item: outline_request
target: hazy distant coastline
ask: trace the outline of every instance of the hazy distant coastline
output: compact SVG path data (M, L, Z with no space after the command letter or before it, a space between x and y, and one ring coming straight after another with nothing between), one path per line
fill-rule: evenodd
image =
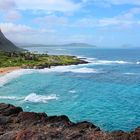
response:
M84 43L71 43L69 44L45 44L47 45L43 44L32 44L26 45L28 44L24 45L18 45L23 48L26 47L24 48L29 47L97 47L95 45Z

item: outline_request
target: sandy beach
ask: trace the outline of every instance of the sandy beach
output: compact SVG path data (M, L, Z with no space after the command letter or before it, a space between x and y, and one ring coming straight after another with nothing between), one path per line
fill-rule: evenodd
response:
M22 69L19 67L7 67L3 68L0 68L0 75L6 74L11 72L15 70Z

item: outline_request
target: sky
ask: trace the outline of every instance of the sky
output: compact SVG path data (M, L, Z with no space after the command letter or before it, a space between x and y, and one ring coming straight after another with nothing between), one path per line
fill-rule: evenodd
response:
M101 47L140 47L140 0L0 0L0 27L3 33L11 40L16 43L23 44L56 44L79 43L87 43L95 45Z

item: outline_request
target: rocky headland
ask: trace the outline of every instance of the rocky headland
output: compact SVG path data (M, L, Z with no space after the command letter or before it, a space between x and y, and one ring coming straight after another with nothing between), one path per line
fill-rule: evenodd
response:
M101 130L100 129L100 128L89 122L83 121L85 122L74 123L70 121L68 117L64 115L62 116L48 116L47 114L43 113L28 112L24 112L22 108L20 107L16 107L12 105L8 104L0 103L0 140L140 140L140 127L131 132L116 131L112 132L105 132Z

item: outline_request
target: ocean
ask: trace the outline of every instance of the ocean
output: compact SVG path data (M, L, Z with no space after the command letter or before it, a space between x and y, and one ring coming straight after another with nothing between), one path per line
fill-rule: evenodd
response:
M27 69L25 70L17 70L13 72L0 77L0 102L8 103L23 107L25 111L45 112L49 115L67 115L71 120L75 122L84 121L88 121L92 122L103 130L106 131L121 130L128 131L132 130L140 125L140 49L100 49L89 47L75 47L55 47L49 48L43 47L31 48L27 48L33 51L38 51L42 53L47 52L50 54L63 54L74 55L90 62L87 64L67 66L61 66L50 68L52 69L32 70Z

